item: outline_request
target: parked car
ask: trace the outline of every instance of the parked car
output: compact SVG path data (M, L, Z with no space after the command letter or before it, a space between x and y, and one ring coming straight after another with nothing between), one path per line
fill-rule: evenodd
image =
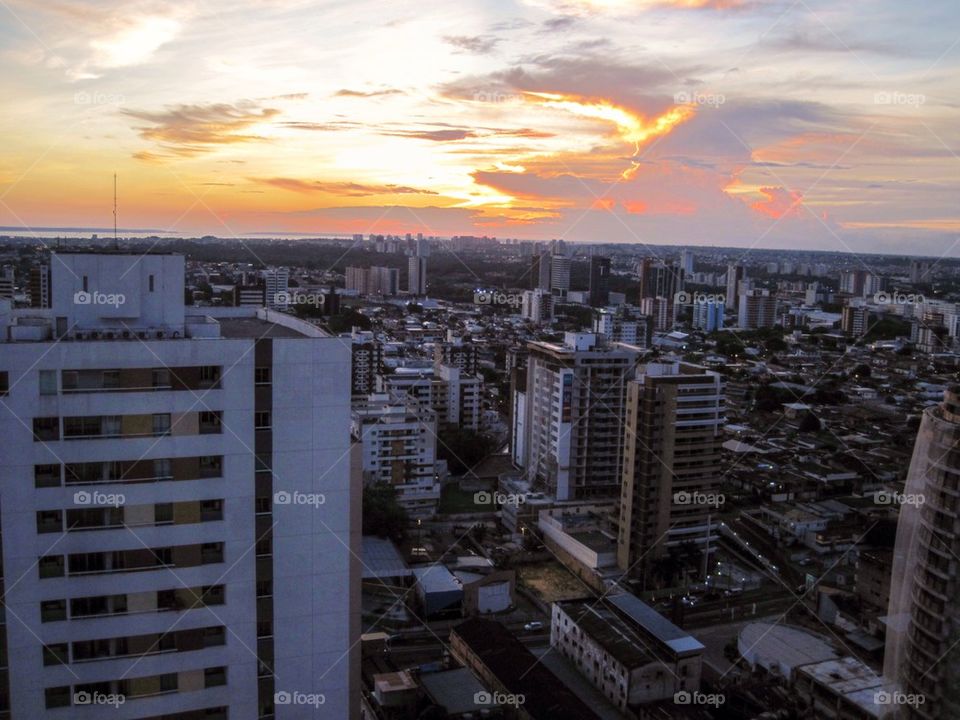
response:
M530 631L543 630L544 626L543 622L537 621L533 621L525 624L523 629L526 631Z

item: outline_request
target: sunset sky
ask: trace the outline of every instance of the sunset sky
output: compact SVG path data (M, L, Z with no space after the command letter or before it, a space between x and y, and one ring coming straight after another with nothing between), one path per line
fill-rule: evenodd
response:
M166 2L105 0L0 0L0 226L110 226L112 175L120 175L120 226L230 237L254 232L471 234L597 242L640 242L960 255L960 21L955 0L837 2L832 0L460 0L443 2L251 0Z

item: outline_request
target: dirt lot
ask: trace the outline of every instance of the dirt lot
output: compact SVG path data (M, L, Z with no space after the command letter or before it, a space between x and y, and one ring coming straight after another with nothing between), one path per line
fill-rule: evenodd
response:
M586 586L555 560L543 563L524 565L516 568L518 575L518 580L537 596L547 603L564 600L586 597L592 594Z

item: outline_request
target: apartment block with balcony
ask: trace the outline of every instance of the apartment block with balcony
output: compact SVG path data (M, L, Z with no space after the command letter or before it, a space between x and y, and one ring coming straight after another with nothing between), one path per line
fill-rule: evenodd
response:
M643 574L658 559L687 542L704 545L717 539L718 522L710 522L710 513L716 514L720 496L722 435L725 413L723 381L719 374L685 362L659 362L646 364L628 386L623 441L624 456L619 515L618 564L622 571L636 575Z
M323 694L326 710L339 717L356 716L358 658L348 649L359 634L357 562L348 550L359 542L359 492L349 482L350 349L307 323L263 308L187 308L183 302L184 260L175 254L57 253L52 260L52 308L17 310L0 315L0 375L5 380L0 419L0 522L3 558L11 717L99 718L106 712L96 699L123 695L124 703L108 709L115 718L296 718L304 708L274 703L275 692ZM274 502L279 493L324 498L323 505Z

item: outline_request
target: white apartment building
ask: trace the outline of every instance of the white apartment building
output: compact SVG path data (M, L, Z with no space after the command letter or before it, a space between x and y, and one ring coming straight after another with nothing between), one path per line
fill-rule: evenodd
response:
M627 384L642 353L640 348L621 343L599 344L596 334L567 332L563 344L544 342L530 342L525 395L522 444L524 459L522 465L528 480L562 500L617 496L619 491L623 440L623 421Z
M350 647L359 633L359 482L350 483L350 347L309 324L263 308L186 308L183 301L184 259L174 254L57 253L52 262L52 308L15 310L0 304L0 487L0 537L2 541L10 711L13 718L164 718L168 720L302 718L319 708L325 717L357 718L359 659Z
M436 463L437 430L435 413L390 397L386 394L372 394L363 400L354 403L352 414L352 435L362 444L362 467L364 484L387 483L396 490L398 503L413 517L430 517L435 514L440 496L440 483Z
M277 268L271 268L264 271L264 277L266 292L266 304L269 309L286 309L288 305L288 301L287 297L289 289L289 269L285 267L279 267Z
M476 431L480 428L482 383L479 377L464 373L457 367L436 363L431 368L398 368L391 375L377 375L377 393L386 393L413 403L424 409L433 410L436 414L438 426L459 427Z
M521 314L523 318L538 324L550 323L554 317L554 306L553 297L548 290L537 289L530 291L525 291L522 296L521 309Z

